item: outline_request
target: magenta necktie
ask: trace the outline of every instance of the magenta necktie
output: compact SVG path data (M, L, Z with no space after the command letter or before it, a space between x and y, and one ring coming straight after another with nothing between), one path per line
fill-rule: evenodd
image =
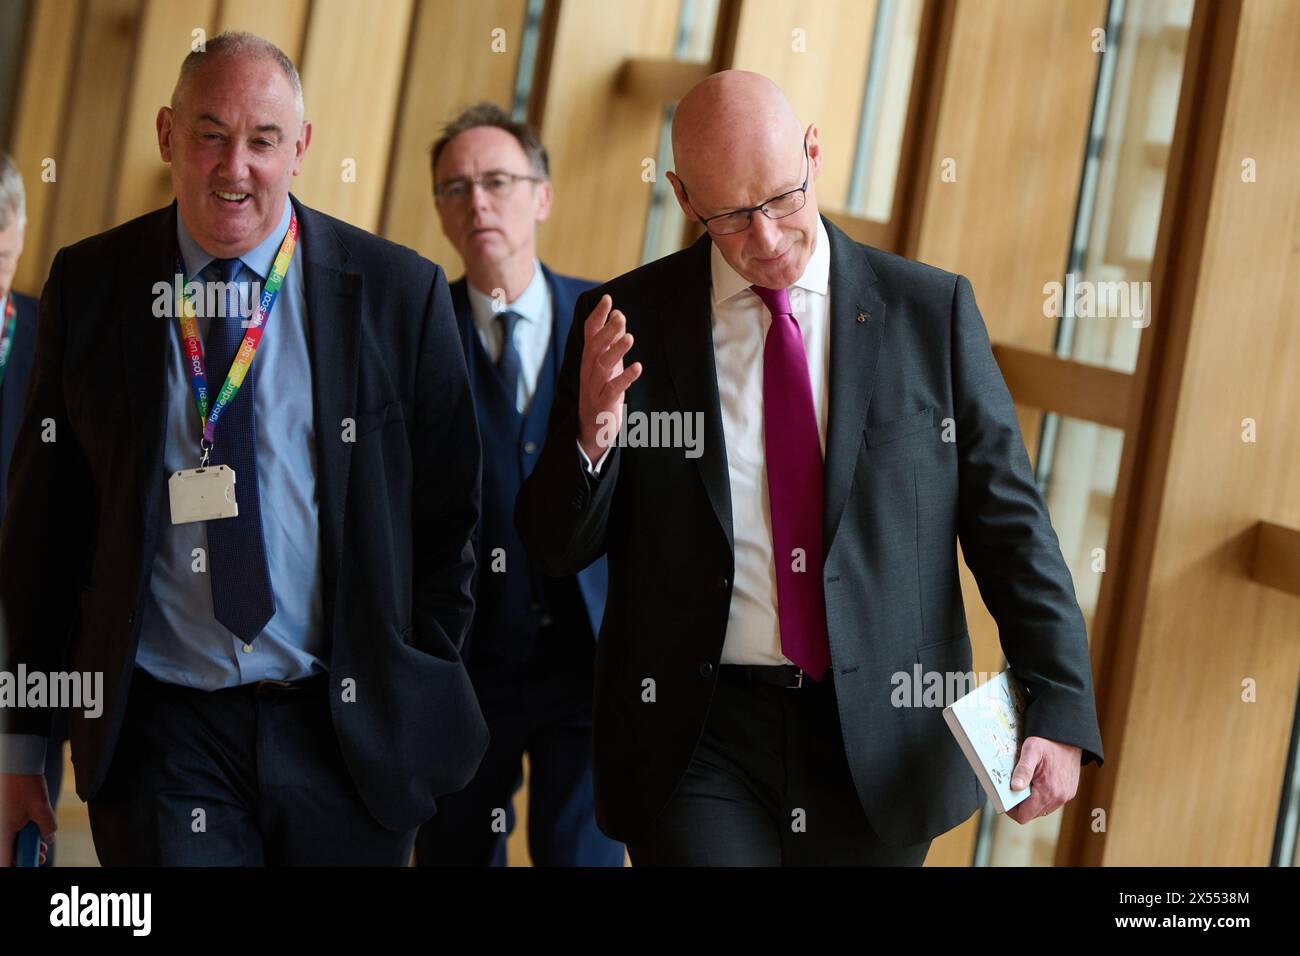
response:
M799 325L791 311L788 290L750 286L772 314L772 322L765 341L763 375L764 438L782 653L815 680L821 680L830 664L822 575L823 465L806 352Z

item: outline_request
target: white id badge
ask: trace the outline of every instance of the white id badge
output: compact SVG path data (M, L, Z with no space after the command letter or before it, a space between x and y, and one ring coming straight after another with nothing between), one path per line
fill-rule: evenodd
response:
M239 516L235 492L235 471L224 464L209 467L177 471L169 478L169 492L172 523L176 524Z

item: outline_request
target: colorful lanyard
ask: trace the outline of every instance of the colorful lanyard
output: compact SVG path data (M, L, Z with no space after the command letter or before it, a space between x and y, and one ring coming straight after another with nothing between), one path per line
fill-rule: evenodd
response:
M210 409L205 359L193 301L186 293L188 284L184 278L183 262L177 253L177 272L182 276L181 295L176 303L192 387L203 430L200 440L201 456L200 467L205 467L214 441L215 427L223 411L232 402L250 367L286 274L296 245L298 230L297 216L294 210L287 232L276 256L269 278L221 389Z
M17 310L11 293L5 297L3 311L4 321L3 328L0 332L0 385L2 387L15 335Z

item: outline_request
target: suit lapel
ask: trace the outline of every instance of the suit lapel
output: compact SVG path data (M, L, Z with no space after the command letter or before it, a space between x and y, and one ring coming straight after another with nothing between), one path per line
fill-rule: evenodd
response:
M118 311L123 351L122 357L129 415L132 425L138 492L146 531L154 528L158 501L164 483L152 478L160 473L167 412L165 389L168 344L171 340L170 324L176 321L173 315L176 254L176 204L174 200L170 207L159 212L155 222L150 224L142 247L125 248L119 254L118 274L123 277L118 287ZM152 319L148 305L155 300L154 284L165 279L172 288L168 317ZM194 465L198 464L198 436L196 432Z
M877 278L868 261L864 249L824 218L830 241L830 342L826 456L824 471L824 509L823 550L828 554L846 502L863 437L866 415L876 377L876 370L883 337L885 305L879 293Z
M715 515L734 554L734 538L729 478L712 335L710 253L711 243L706 234L685 251L685 266L681 271L673 300L681 306L665 317L664 346L668 369L681 411L686 415L703 410L704 446L702 455L695 460Z
M325 587L327 621L332 613L332 598L339 578L352 442L340 440L344 419L355 420L360 338L362 319L362 274L348 270L349 253L326 218L293 199L300 227L306 318L310 344L317 456L317 478L320 506L322 558L326 576Z

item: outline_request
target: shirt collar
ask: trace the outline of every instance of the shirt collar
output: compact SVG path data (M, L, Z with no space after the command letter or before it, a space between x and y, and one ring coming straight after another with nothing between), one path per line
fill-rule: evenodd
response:
M824 296L828 292L830 259L829 238L822 217L817 215L818 224L814 250L801 276L793 285ZM712 301L715 306L749 289L751 283L736 272L721 254L716 244L712 242L711 257L712 289Z
M264 280L270 275L273 263L289 227L292 211L292 203L286 195L285 206L280 222L261 243L239 258L245 266ZM177 220L177 237L187 274L191 278L198 276L216 257L202 248L189 232L178 209Z
M543 316L549 294L546 279L539 260L535 256L532 277L528 285L515 301L507 303L503 311L512 311L518 313L525 322L538 321ZM476 326L480 328L490 327L495 321L496 311L493 307L493 298L474 287L467 279L466 286Z

